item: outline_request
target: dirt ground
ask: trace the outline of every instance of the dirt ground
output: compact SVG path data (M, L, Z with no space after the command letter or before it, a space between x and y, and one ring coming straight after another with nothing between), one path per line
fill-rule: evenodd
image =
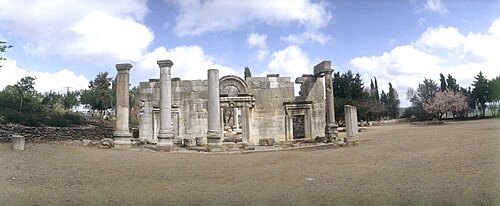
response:
M444 125L430 126L412 126L408 124L374 127L369 127L367 131L360 134L361 145L353 147L224 155L190 154L177 154L161 152L110 150L64 144L29 144L26 152L15 152L6 144L0 144L0 205L219 205L437 205L500 205L500 118L468 121L448 122Z

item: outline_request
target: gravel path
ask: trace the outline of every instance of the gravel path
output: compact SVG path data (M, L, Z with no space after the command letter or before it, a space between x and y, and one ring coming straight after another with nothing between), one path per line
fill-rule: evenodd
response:
M355 147L226 155L178 154L160 152L108 150L65 144L29 144L26 152L15 152L6 144L0 144L0 205L213 205L425 205L445 204L460 205L500 205L500 119L481 120L450 122L437 126L411 126L407 124L371 127L359 137L361 144Z

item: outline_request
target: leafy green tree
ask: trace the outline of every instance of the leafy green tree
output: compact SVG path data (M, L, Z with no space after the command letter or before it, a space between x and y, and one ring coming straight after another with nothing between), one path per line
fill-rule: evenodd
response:
M474 88L472 91L473 97L479 108L481 112L481 116L483 117L485 116L485 112L487 105L485 104L491 100L488 89L488 81L481 71L480 70L479 74L474 77L475 79L472 84Z
M395 119L399 117L399 108L400 102L397 91L393 87L391 83L389 83L389 92L387 95L387 101L388 111L391 117Z
M244 69L244 79L246 80L247 77L252 77L252 74L249 67L247 66L245 66Z
M490 96L490 107L493 116L496 116L500 114L499 108L500 98L500 76L496 76L498 77L493 78L489 81L488 88Z
M93 110L99 111L101 116L104 116L106 110L113 108L113 93L111 88L111 84L112 78L108 77L108 71L103 73L99 73L95 78L95 79L89 82L89 89L82 92L81 103L89 106Z
M7 45L7 42L1 41L0 42L0 52L6 52L6 50L13 47L12 45ZM3 60L4 60L6 59L2 56L0 56L0 61ZM1 65L0 65L1 68L3 66Z
M459 84L458 86L457 82L455 78L453 78L449 73L446 80L447 87L445 87L449 90L456 92L458 92L460 89Z
M355 74L350 70L341 75L339 72L334 73L333 84L333 91L335 99L335 112L336 119L339 123L344 120L344 105L349 104L357 107L358 113L358 118L368 119L369 109L369 104L365 104L369 101L370 97L368 92L364 91L364 88L360 73Z
M63 106L65 110L70 110L76 106L80 105L79 104L78 97L80 94L80 92L76 91L67 91L67 92L64 96L62 102Z
M424 78L423 83L420 83L416 91L412 88L408 88L407 93L407 100L413 105L407 109L405 116L409 117L414 116L421 120L426 119L430 117L424 109L423 105L428 104L432 101L435 95L440 89L437 84L431 79Z
M46 92L43 96L42 94L42 99L41 104L49 110L56 110L57 108L62 106L63 99L64 97L56 92L50 91L51 92Z
M440 75L440 91L445 91L447 88L447 83L445 77L441 72Z

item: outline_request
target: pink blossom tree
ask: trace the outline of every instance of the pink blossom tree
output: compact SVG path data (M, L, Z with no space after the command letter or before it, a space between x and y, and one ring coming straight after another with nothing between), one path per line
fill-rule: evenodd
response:
M433 99L430 102L422 104L426 112L432 114L437 114L440 121L444 113L448 111L454 112L459 112L464 110L467 108L466 97L460 93L450 90L441 91L436 93Z

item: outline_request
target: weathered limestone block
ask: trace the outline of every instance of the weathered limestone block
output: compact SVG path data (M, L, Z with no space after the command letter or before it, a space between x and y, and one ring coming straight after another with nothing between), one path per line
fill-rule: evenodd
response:
M265 138L263 139L259 139L259 146L273 146L275 143L275 139L273 138Z
M20 151L24 151L25 149L25 137L20 135L12 135L13 147L14 150Z
M345 114L346 130L347 138L350 138L354 137L358 135L358 131L357 114L357 110L355 106L347 105L344 106Z
M320 63L315 66L314 67L314 75L319 76L323 75L321 74L325 72L331 71L331 61L324 61Z

